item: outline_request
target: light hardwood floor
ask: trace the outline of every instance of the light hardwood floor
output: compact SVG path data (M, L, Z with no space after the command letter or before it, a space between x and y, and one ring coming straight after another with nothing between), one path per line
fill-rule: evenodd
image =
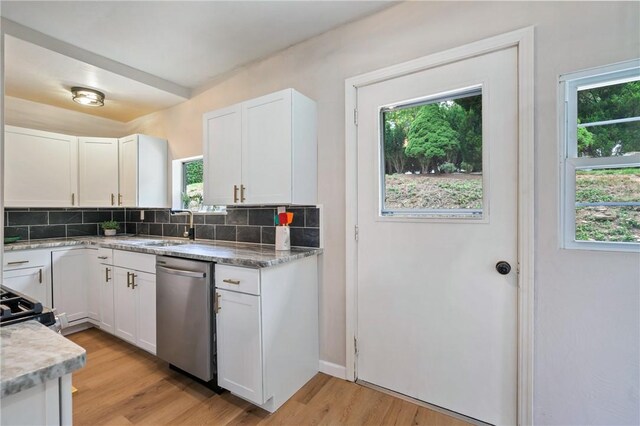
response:
M466 425L463 421L362 386L319 373L275 413L270 414L226 392L218 395L199 384L169 369L167 363L108 334L94 328L67 336L88 351L87 365L73 375L73 385L78 389L73 398L73 419L75 425L129 425L133 424L160 425L231 425L246 424L305 425Z

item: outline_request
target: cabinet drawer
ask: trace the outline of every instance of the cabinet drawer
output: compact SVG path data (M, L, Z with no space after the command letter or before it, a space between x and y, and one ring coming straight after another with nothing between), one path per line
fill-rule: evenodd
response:
M12 251L4 252L3 261L3 270L9 270L32 267L43 266L49 266L51 258L50 250L19 250L17 251Z
M222 289L226 289L239 292L257 295L260 295L260 273L259 269L248 268L224 265L215 265L215 277L216 287Z
M113 249L99 247L97 250L97 254L96 254L98 261L98 263L105 264L113 264Z
M155 274L155 255L142 253L130 252L118 250L113 250L113 265L124 268Z

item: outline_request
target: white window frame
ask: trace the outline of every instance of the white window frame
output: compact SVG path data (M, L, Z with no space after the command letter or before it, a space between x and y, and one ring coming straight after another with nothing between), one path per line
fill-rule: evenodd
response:
M172 209L177 210L183 210L182 199L182 195L184 184L184 165L187 163L203 159L203 155L189 157L173 160L172 163ZM207 206L203 204L200 210L192 212L196 214L200 213L204 214L211 214L213 213L226 214L226 206Z
M637 80L640 76L640 59L620 63L579 72L562 75L559 80L559 111L560 109L559 138L562 143L561 157L560 161L561 167L561 210L560 214L561 222L561 247L567 249L577 249L615 251L640 251L640 243L632 242L600 242L575 240L575 214L576 170L585 169L601 169L627 167L640 167L640 155L617 156L590 158L577 156L577 131L578 127L577 108L577 95L578 89L588 87L592 88L605 86L623 82ZM632 120L615 120L615 122L630 121Z

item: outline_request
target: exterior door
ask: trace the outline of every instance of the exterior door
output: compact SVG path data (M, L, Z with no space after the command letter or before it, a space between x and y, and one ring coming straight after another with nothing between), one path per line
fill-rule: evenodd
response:
M357 365L357 379L493 424L516 424L517 397L517 149L518 145L517 48L509 48L372 84L358 89L358 174Z

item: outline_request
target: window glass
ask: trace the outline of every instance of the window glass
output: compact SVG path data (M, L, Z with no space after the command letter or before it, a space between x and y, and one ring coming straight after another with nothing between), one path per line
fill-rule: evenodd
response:
M613 83L609 85L594 87L578 87L577 94L577 114L578 120L577 139L578 157L604 157L621 155L631 152L640 152L640 81L628 81L621 83Z
M186 209L201 210L203 201L203 160L199 159L183 163L183 186L181 195L182 199L182 207Z
M577 169L575 177L576 186L575 207L575 237L576 241L640 242L640 167L625 167L621 168L591 169Z
M382 162L381 169L383 173L381 202L383 215L481 216L483 207L482 118L482 96L480 88L424 102L390 106L381 109Z

